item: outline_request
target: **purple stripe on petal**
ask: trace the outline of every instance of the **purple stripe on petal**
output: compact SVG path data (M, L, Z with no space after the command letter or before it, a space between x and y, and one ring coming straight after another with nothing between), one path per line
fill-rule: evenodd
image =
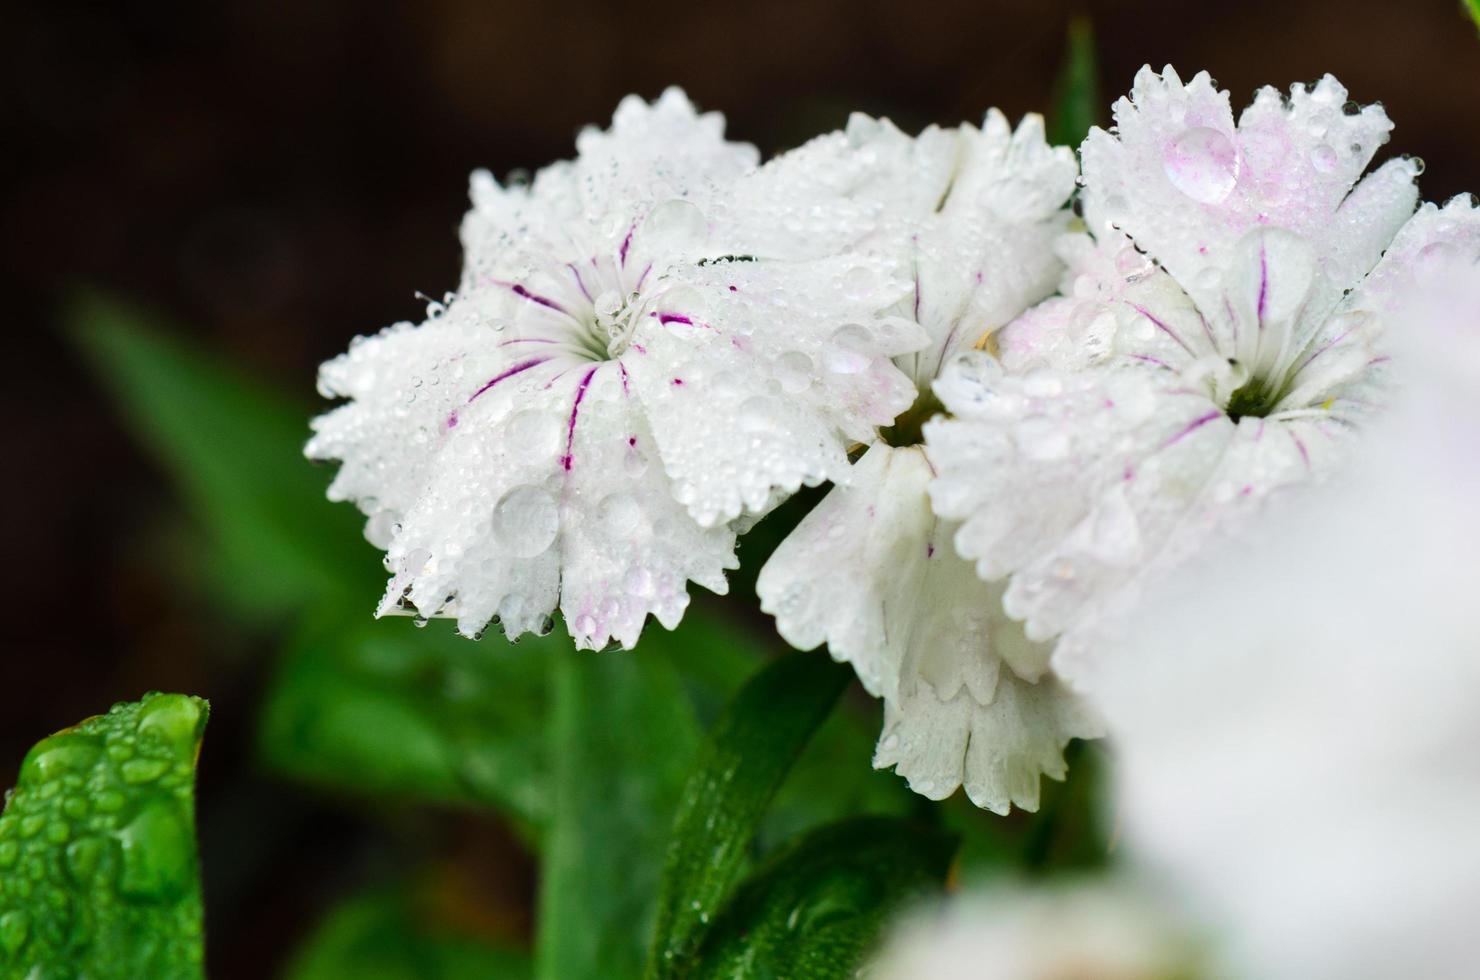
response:
M1191 422L1181 430L1163 443L1161 448L1165 449L1176 443L1206 424L1224 415L1221 411L1212 411Z
M576 265L572 263L567 263L567 267L571 270L576 280L578 287L585 298L590 302L595 302L586 285L580 272Z
M1259 327L1262 331L1264 325L1263 322L1267 306L1268 280L1267 258L1265 248L1261 241L1260 256L1260 269L1261 279L1257 304L1257 312Z
M470 403L487 391L504 380L547 362L550 358L534 358L515 365L495 376L476 391L466 400Z
M1137 312L1151 321L1154 325L1165 333L1189 353L1193 353L1189 345L1173 330L1144 307L1136 304L1130 304Z
M1171 366L1164 361L1148 355L1136 354L1127 355L1133 359L1154 364L1165 369L1171 370Z
M634 291L640 291L646 278L651 271L653 265L649 264L640 275L639 278L634 287Z
M1338 344L1353 332L1353 328L1349 328L1319 348L1296 369L1296 373L1303 370L1316 360L1319 356Z
M572 470L573 460L573 439L580 407L592 379L600 365L591 368L582 379L578 386L568 421L566 454L562 457L563 468L567 471Z
M1307 448L1304 443L1292 429L1286 429L1290 437L1293 441L1301 456L1305 466L1309 469L1311 464L1310 457Z
M619 264L624 268L628 254L635 230L635 222L629 229L619 249Z
M547 338L517 338L500 342L497 346L502 347L520 344L555 344L561 342L556 340Z
M496 284L509 289L514 293L522 298L560 313L570 316L569 312L557 302L541 295L533 293L521 284L498 280L491 280Z
M666 325L672 323L678 323L691 326L695 325L694 321L689 317L681 314L661 312L653 312L650 316L656 316L662 325Z

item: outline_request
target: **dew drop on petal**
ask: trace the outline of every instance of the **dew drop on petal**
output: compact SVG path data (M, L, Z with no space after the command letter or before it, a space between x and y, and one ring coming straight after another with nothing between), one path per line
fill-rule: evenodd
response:
M696 205L683 199L671 199L656 206L644 221L642 231L645 247L659 247L668 251L682 251L702 245L707 236L707 222L704 215Z
M636 499L630 493L618 492L605 496L597 506L596 515L603 531L609 537L623 540L644 537L651 532L651 524L646 513Z
M1311 162L1315 169L1323 173L1329 173L1335 170L1339 161L1338 153L1331 145L1323 143L1314 148L1311 153Z
M853 374L863 372L872 360L866 350L872 339L872 335L866 327L857 323L841 326L831 335L827 352L825 356L825 365L829 371L839 374Z
M1237 153L1230 139L1219 131L1206 127L1199 127L1188 130L1167 146L1163 156L1163 164L1168 179L1181 192L1196 201L1206 204L1218 204L1231 193L1237 181L1238 169Z
M503 496L494 509L493 530L499 545L515 557L531 557L542 553L554 542L559 526L559 514L556 502L549 492L540 487L527 485L513 488Z
M748 399L738 407L738 419L741 430L753 434L767 433L775 429L774 407L770 399L763 396L757 396Z
M652 573L648 569L641 567L634 567L627 572L624 579L624 585L627 591L633 595L641 597L651 597L655 592L655 585Z
M641 476L647 470L648 462L646 455L634 446L629 448L623 459L623 470L626 475L633 478Z
M512 415L507 424L507 443L511 452L521 455L538 456L552 454L561 447L561 420L551 413L535 409L525 409Z
M776 376L784 391L790 394L797 394L807 389L812 384L814 368L811 358L799 351L790 351L778 358L776 365Z

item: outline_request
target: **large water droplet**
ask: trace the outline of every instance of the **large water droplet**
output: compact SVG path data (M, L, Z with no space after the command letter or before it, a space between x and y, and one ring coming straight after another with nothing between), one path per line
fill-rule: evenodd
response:
M557 503L549 493L541 487L526 485L512 489L503 496L495 507L493 518L493 530L499 545L515 557L531 557L542 553L553 543L559 528L559 515Z
M872 335L868 329L860 324L847 324L838 328L829 339L829 345L825 358L825 365L830 372L842 374L852 374L861 372L867 368L871 360L867 349L872 340Z
M776 365L777 378L784 391L790 394L797 394L807 389L812 384L814 368L811 358L799 351L791 351L779 356Z
M686 251L702 245L707 236L707 222L701 210L691 202L681 199L672 199L657 205L644 221L641 231L644 247L650 250L661 250L668 253Z
M1228 137L1219 131L1205 127L1198 127L1185 132L1166 147L1163 157L1163 165L1168 178L1178 190L1200 203L1215 204L1224 200L1234 188L1238 175L1237 151Z
M1334 147L1324 143L1315 147L1311 153L1311 162L1315 169L1323 173L1329 173L1334 171L1339 161L1338 154Z
M647 536L651 529L651 522L636 498L627 493L617 492L604 497L597 506L596 516L602 530L608 537L625 540Z
M762 434L774 431L777 428L773 403L765 396L755 396L742 403L738 410L738 419L741 430L753 434Z

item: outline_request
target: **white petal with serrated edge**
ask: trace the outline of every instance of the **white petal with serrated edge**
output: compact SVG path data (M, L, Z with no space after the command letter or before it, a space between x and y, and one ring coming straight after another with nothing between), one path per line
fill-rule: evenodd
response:
M425 325L398 327L325 367L325 390L354 400L320 419L311 454L344 461L335 493L366 508L394 575L382 611L406 602L423 615L455 616L463 633L476 634L495 615L512 635L543 627L557 605L581 645L634 644L648 611L669 627L682 615L688 580L722 591L736 532L802 484L846 476L847 446L867 439L913 400L913 385L889 360L926 342L918 325L880 314L906 290L904 277L882 257L847 253L851 237L868 238L879 208L847 197L836 175L814 173L806 160L783 159L759 172L754 147L723 142L721 117L700 114L674 89L653 104L624 100L609 131L584 131L576 159L547 167L531 182L501 186L486 172L472 177L473 208L463 222L465 269L459 293ZM624 520L657 536L624 538L620 558L611 551ZM560 445L531 456L518 448L530 439ZM779 229L767 243L754 210ZM588 470L579 465L587 455L605 462ZM496 519L507 500L513 524Z
M1415 163L1394 160L1357 183L1392 126L1379 106L1371 106L1352 116L1343 110L1347 91L1328 75L1311 89L1295 85L1287 101L1271 88L1262 89L1235 128L1227 92L1218 91L1204 71L1184 85L1169 67L1161 76L1143 67L1130 96L1115 103L1116 133L1093 130L1082 147L1086 216L1095 234L1112 223L1158 260L1206 312L1216 308L1215 287L1230 247L1255 227L1281 227L1309 239L1319 259L1321 276L1306 315L1318 323L1376 262L1384 245L1412 212L1417 199Z
M424 484L424 470L445 436L448 420L468 394L467 383L494 376L506 365L503 356L483 338L485 334L459 313L442 314L420 327L402 322L371 337L358 338L347 352L325 363L320 369L319 388L326 396L353 399L312 421L314 435L304 451L311 458L344 460L329 489L330 500L354 500L371 520L366 532L383 548L392 523L414 503Z
M1000 588L982 583L947 547L948 532L931 511L925 490L932 472L921 449L874 445L858 460L847 486L834 488L786 539L763 568L756 587L764 610L776 617L778 630L793 645L806 650L825 642L835 658L852 662L866 689L886 702L886 722L874 764L895 767L917 793L944 799L964 783L974 803L1003 813L1012 805L1036 809L1039 776L1063 777L1062 749L1072 737L1094 737L1099 731L1073 698L1047 673L1048 649L1025 641L1019 627L1001 615Z
M649 612L667 629L676 627L688 602L687 583L691 581L719 594L728 591L724 571L739 566L734 554L735 535L728 527L701 528L675 499L635 394L622 384L617 364L607 366L592 379L570 438L569 464L562 481L562 554L561 611L578 646L599 649L612 639L629 649L634 646Z

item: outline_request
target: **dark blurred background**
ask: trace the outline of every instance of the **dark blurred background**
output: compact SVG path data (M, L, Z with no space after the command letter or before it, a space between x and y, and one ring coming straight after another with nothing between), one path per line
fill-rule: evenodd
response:
M272 659L264 640L229 629L207 600L159 557L181 510L175 490L116 420L114 407L67 341L59 315L76 286L101 287L162 312L196 343L311 404L315 366L359 334L422 312L416 290L437 296L456 283L467 172L483 165L501 174L568 156L578 127L606 121L620 96L681 84L702 107L727 114L730 134L772 152L842 123L850 109L888 115L907 128L979 118L993 104L1013 115L1048 107L1071 14L1087 11L1094 24L1105 104L1125 90L1142 63L1210 70L1242 106L1261 82L1285 86L1334 72L1360 103L1382 100L1398 127L1386 152L1423 156L1425 197L1438 200L1480 184L1480 42L1455 0L1285 0L1243 3L812 0L756 0L746 3L423 0L379 3L166 2L147 4L34 3L8 8L3 35L3 253L9 332L5 594L11 596L0 668L0 783L8 784L32 741L117 701L156 688L202 693L215 703L201 787L213 977L269 976L322 910L319 881L341 875L360 831L337 809L258 772L251 759L253 709ZM446 815L409 829L449 854L514 929L526 929L533 870L519 848Z

